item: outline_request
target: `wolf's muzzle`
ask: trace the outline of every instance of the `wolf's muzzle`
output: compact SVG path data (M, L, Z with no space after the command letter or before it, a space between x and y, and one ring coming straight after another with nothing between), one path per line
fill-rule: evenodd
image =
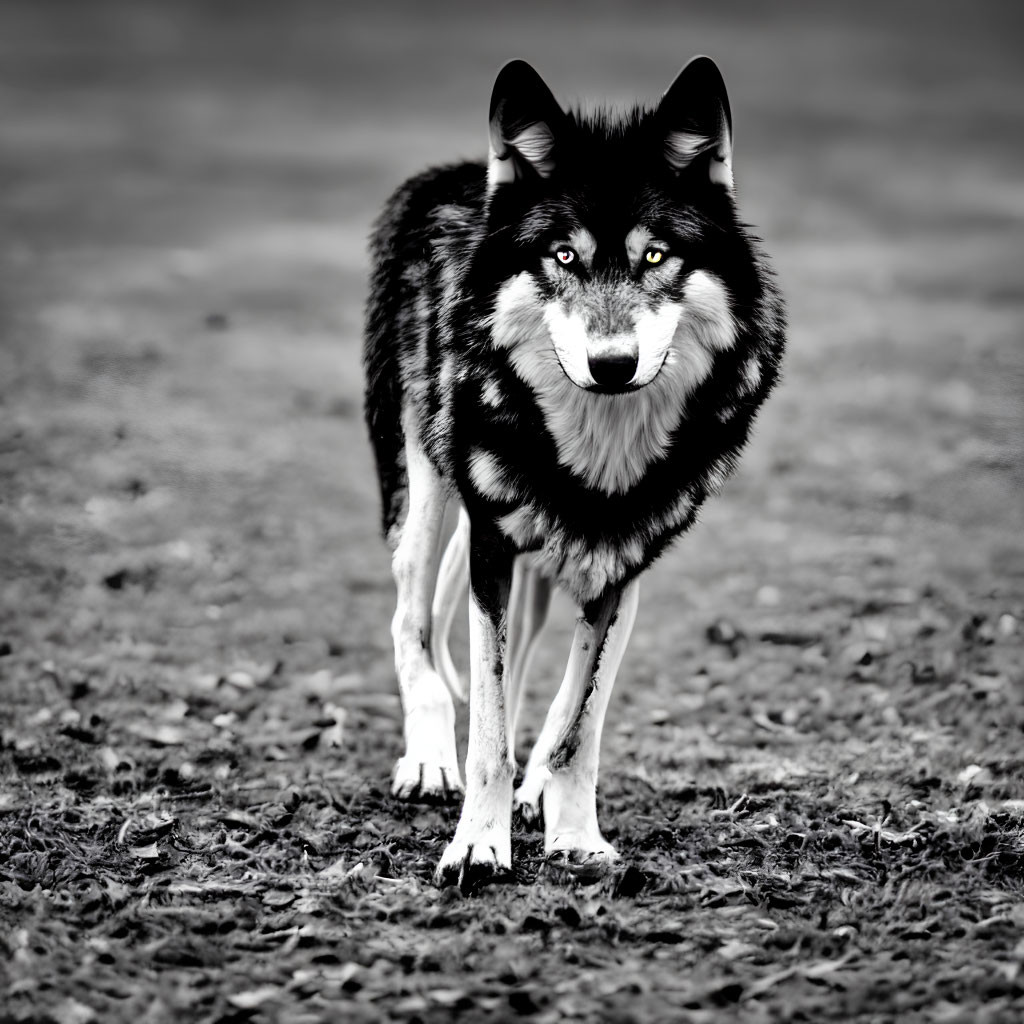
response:
M638 351L634 349L616 349L588 355L588 364L590 372L597 386L602 390L612 392L624 390L636 374L638 363Z

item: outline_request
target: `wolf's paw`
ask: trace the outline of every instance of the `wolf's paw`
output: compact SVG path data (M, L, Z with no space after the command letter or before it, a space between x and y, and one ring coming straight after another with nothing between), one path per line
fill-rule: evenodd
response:
M477 828L457 829L455 837L444 852L434 874L434 882L440 886L458 885L464 893L490 882L508 882L511 876L512 866L512 847L507 828Z
M525 775L521 784L515 791L513 799L513 807L516 817L524 828L535 828L541 826L543 819L542 796L545 782L550 773L545 770L532 769L528 766Z
M454 839L446 849L435 872L434 881L439 886L458 885L463 893L468 893L486 884L511 880L511 858L508 840L503 844L495 838L484 833L478 841L470 842Z
M513 804L513 821L519 826L526 830L533 830L542 827L543 821L543 811L539 793L534 801L523 798L517 789Z
M602 839L596 842L578 835L575 837L565 837L566 847L554 845L547 851L546 865L547 873L557 880L568 880L585 883L593 883L608 875L619 856L612 846ZM556 842L564 837L557 837Z
M391 790L393 796L410 802L441 803L454 803L461 800L464 789L458 767L454 765L443 765L425 762L414 757L404 756L396 763Z
M612 863L619 859L619 855L611 845L598 833L579 831L566 831L554 835L545 845L545 852L548 857L569 857L575 860L597 857Z

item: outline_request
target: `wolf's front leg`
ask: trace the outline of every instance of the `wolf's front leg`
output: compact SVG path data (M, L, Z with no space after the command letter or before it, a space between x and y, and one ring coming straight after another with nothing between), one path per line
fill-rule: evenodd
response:
M511 865L510 833L514 767L505 702L507 611L514 555L499 544L472 537L470 555L470 706L465 799L455 836L443 854L435 876L438 884L457 882L464 888L475 882L508 871Z
M596 795L601 734L611 692L635 618L638 601L638 583L634 580L620 592L611 592L585 609L577 621L570 657L563 680L530 758L516 800L526 817L536 817L542 799L546 853L576 861L617 859L617 853L603 837L597 822Z

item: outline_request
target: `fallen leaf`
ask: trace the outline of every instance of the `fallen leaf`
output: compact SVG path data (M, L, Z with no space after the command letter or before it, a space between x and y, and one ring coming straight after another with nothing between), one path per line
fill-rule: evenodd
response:
M96 1019L96 1010L70 997L60 1003L52 1012L53 1019L59 1024L87 1024Z
M268 1000L273 998L281 992L281 988L273 985L267 985L235 994L228 997L228 1002L240 1009L253 1009L261 1005Z
M180 727L168 724L137 723L129 726L130 732L156 746L171 746L182 745L185 741L185 731Z

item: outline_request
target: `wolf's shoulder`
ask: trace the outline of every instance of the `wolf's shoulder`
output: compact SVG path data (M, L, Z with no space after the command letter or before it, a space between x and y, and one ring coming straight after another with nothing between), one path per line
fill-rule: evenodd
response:
M373 231L372 246L380 254L396 247L421 249L473 234L478 231L483 220L486 191L486 168L481 162L462 162L428 169L408 179L395 190L386 202Z

